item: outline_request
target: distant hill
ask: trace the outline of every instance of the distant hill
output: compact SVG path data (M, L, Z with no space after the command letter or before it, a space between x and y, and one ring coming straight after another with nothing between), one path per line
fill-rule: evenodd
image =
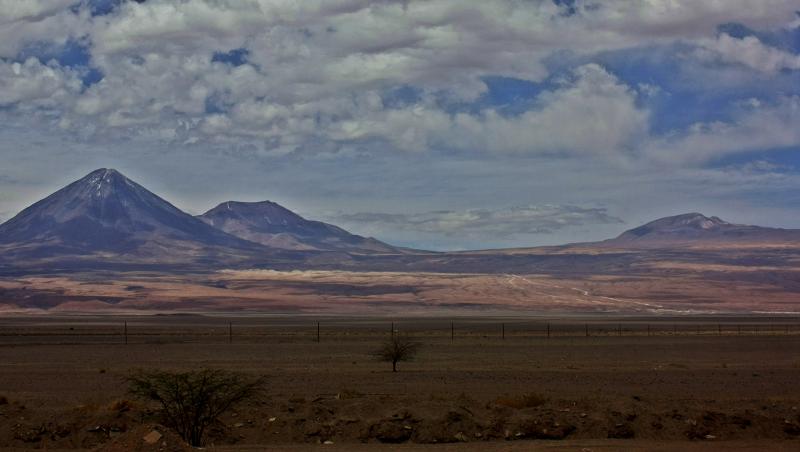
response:
M268 201L258 202L241 202L229 201L221 204L198 217L207 224L240 238L274 248L293 250L341 251L356 253L398 253L399 249L375 239L352 234L336 226L322 222L308 220L276 203Z
M784 229L735 224L727 222L715 216L707 217L699 213L688 213L680 215L662 218L624 232L616 238L600 242L600 244L627 247L664 247L688 245L697 245L705 243L714 244L738 244L800 242L800 230Z
M120 255L141 256L172 261L176 251L187 253L216 250L247 250L260 247L212 227L179 209L113 169L98 169L27 208L0 226L0 245L4 245L4 251L32 257L55 257L65 255Z

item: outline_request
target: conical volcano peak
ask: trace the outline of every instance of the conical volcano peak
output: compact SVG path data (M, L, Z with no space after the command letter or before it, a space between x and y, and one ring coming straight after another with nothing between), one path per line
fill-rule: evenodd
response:
M95 170L91 172L82 179L83 180L94 182L105 180L108 181L118 178L127 179L124 175L117 170L112 168L101 168Z
M91 252L100 250L127 251L135 250L146 244L168 247L180 242L201 246L221 245L239 247L246 246L244 242L209 226L179 209L113 169L103 168L96 170L29 207L0 227L0 243L41 243L54 244L74 250Z
M93 171L83 178L78 181L78 183L84 185L84 189L93 190L93 196L107 195L116 189L123 187L135 188L135 184L121 173L115 169L107 168L102 168Z

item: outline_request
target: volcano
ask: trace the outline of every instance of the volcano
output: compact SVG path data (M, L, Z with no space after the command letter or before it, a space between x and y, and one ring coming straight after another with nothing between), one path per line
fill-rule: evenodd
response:
M399 253L398 249L375 239L352 234L341 228L324 222L308 220L276 203L268 201L258 202L240 202L231 201L222 203L199 217L209 225L222 230L229 234L273 248L310 251L340 251L354 253Z
M176 251L210 251L216 249L232 249L245 250L260 247L212 227L179 209L113 169L98 169L27 208L0 226L0 244L6 250L28 256L45 257L65 255L115 255L146 256L171 260Z

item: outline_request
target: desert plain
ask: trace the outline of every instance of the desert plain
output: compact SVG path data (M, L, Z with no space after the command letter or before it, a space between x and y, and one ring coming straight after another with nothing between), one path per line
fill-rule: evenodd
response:
M154 407L127 395L126 377L138 369L188 370L208 367L234 370L267 378L266 394L227 413L208 435L208 450L371 450L378 446L386 450L795 450L800 442L800 396L796 384L800 375L800 320L789 316L565 316L350 317L317 315L104 315L52 314L35 316L5 316L0 323L0 446L5 450L25 449L70 450L143 450L142 434L161 428L165 439L151 450L184 450L184 446L160 426ZM412 337L423 346L414 361L400 363L397 374L370 354L392 331Z

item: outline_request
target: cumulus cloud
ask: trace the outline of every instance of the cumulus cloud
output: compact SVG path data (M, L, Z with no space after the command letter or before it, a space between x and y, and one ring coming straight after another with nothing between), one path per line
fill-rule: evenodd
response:
M332 136L344 140L371 138L381 138L391 142L399 149L418 150L436 148L526 153L548 153L559 152L585 154L612 154L630 151L633 145L645 136L648 123L648 112L636 106L636 92L597 64L587 64L576 69L570 79L563 80L558 88L541 94L533 108L521 114L509 116L492 109L473 114L467 113L450 114L433 106L422 103L399 109L379 109L340 123Z
M68 103L72 101L81 88L81 83L75 72L63 69L56 65L46 65L34 58L30 58L23 62L4 63L0 61L0 107L5 106L19 105L21 110L37 108L52 109L63 108L69 108Z
M704 162L729 155L753 150L782 149L800 146L800 96L789 96L771 104L766 104L754 99L741 105L735 112L733 120L725 122L720 121L696 123L684 131L679 131L662 138L652 139L647 145L645 152L649 157L657 161L682 164Z
M727 63L736 63L744 65L754 70L769 73L775 73L781 70L800 70L800 56L764 44L756 36L746 36L740 39L732 37L727 34L723 33L713 40L703 41L701 48L697 50L697 55L702 59Z
M37 109L44 109L52 123L87 139L157 139L173 145L206 145L230 150L243 149L274 155L316 150L339 152L350 149L421 151L432 149L497 153L585 155L631 160L644 150L646 154L675 155L674 146L688 144L700 150L692 155L711 157L725 151L712 146L740 129L749 136L734 148L794 140L783 119L765 130L783 139L753 139L756 124L741 118L738 123L700 124L684 137L653 137L649 131L652 113L641 98L659 96L658 86L646 83L631 86L597 63L582 64L542 91L524 111L510 113L497 106L477 103L487 93L486 76L500 76L540 83L552 76L546 60L561 51L590 57L600 52L682 42L697 47L702 58L739 63L770 74L798 67L798 56L765 45L753 37L738 39L724 34L712 39L720 23L741 22L752 27L781 27L794 18L795 2L784 0L709 2L674 0L576 2L569 15L555 2L433 0L424 2L236 0L122 2L107 15L91 16L87 2L54 1L0 2L0 101L39 120ZM77 70L46 61L19 60L20 50L35 43L63 43L71 40L84 45L102 80L79 88ZM419 96L399 106L385 101L388 91L411 86ZM235 50L247 57L235 64L215 59L213 55Z
M0 11L3 11L0 15L0 24L4 24L19 21L28 21L32 22L40 20L62 11L67 7L75 3L75 0L27 0L22 2L17 0L0 0Z
M28 45L44 42L62 44L70 39L74 39L87 33L89 28L89 15L87 10L81 8L76 12L69 8L76 4L76 0L0 0L0 58L13 58Z
M407 214L375 213L338 214L334 219L347 224L356 224L360 227L414 231L414 232L439 234L449 236L490 235L505 238L520 234L548 234L566 228L587 225L624 223L620 219L610 215L603 208L585 208L567 205L530 205L496 209L477 209L458 211L437 211Z

